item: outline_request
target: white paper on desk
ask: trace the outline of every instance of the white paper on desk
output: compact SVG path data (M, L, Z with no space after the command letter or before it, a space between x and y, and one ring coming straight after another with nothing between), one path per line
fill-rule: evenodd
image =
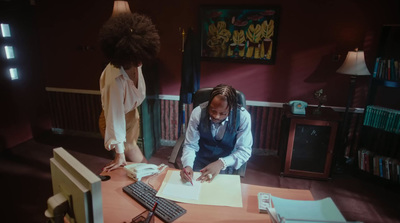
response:
M282 221L284 217L286 222L302 222L302 223L307 221L312 222L347 222L331 198L326 198L321 200L311 201L293 200L280 198L271 196L272 201L277 214L278 220Z
M242 200L240 177L239 175L220 174L215 177L211 183L205 182L201 183L195 180L200 176L200 172L195 172L194 175L193 182L196 187L197 183L200 187L198 199L199 200L191 199L187 196L181 196L176 194L178 190L168 188L171 185L178 184L182 184L179 174L179 170L168 170L168 171L156 196L180 202L195 204L213 205L235 207L243 207ZM178 179L175 174L178 174ZM167 193L165 190L167 186Z
M179 171L173 171L170 177L169 183L166 184L163 190L163 194L180 198L192 200L198 200L201 188L201 183L198 181L193 180L193 185L189 182L184 183L181 179ZM193 179L197 179L200 175L200 174L195 172L194 175Z

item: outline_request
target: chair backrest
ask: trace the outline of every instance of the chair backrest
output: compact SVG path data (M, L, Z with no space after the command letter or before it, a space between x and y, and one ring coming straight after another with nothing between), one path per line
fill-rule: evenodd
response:
M193 108L197 107L200 104L209 100L211 92L212 92L213 88L202 88L195 92L195 93L193 97ZM236 91L238 103L242 105L242 107L246 108L246 102L245 95L241 92L237 90Z

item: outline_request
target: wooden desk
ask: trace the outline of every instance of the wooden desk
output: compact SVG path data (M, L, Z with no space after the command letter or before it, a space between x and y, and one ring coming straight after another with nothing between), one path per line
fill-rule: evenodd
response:
M270 193L274 196L290 199L305 200L313 200L313 196L309 190L286 189L260 186L246 184L242 184L242 194L243 208L238 208L221 206L201 205L179 203L179 205L186 209L187 213L176 220L175 222L248 222L254 223L258 222L262 223L269 222L269 214L259 214L257 196L258 192L263 192ZM123 192L122 188L134 182L132 179L127 176L123 168L107 173L102 173L102 175L107 175L112 176L110 180L102 182L103 215L105 223L130 223L133 217L138 215L145 210L142 206ZM151 185L158 190L166 174L168 169L159 175L145 178L141 180ZM157 217L155 222L162 222Z

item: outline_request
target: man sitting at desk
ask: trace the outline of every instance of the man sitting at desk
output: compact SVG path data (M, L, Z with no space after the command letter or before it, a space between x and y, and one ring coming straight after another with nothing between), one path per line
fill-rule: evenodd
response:
M182 162L184 169L180 172L181 178L185 181L190 181L193 177L193 171L201 171L201 176L196 180L211 182L219 173L228 174L232 174L234 169L238 169L250 158L252 149L251 117L248 111L237 103L237 99L236 90L230 86L220 84L213 89L210 95L208 102L203 103L193 109L188 126L183 147Z

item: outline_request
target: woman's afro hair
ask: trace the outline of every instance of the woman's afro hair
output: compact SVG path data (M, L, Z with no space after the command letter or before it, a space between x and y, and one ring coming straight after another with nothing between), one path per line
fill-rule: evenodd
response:
M157 30L149 17L136 13L122 13L110 18L103 26L100 30L99 37L100 45L103 52L112 65L119 68L120 67L128 68L132 65L137 66L144 62L154 59L157 55L160 49L160 38Z

